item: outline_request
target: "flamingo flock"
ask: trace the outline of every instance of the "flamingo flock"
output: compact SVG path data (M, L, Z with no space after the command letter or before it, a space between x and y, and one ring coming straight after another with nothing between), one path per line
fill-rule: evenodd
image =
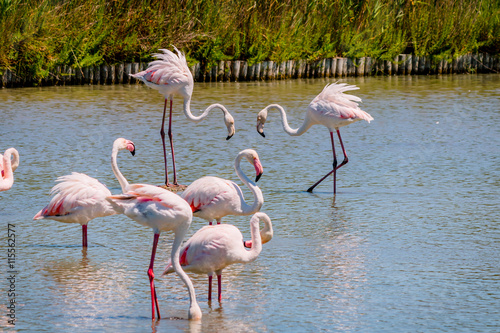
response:
M211 300L213 274L218 278L218 301L222 303L222 272L226 267L238 263L251 263L260 255L263 245L271 240L274 234L271 219L266 213L260 211L264 202L263 192L256 184L264 172L258 153L252 149L245 149L238 153L234 161L234 169L238 177L253 195L253 202L246 202L241 188L233 181L211 176L201 177L188 186L179 184L176 172L172 126L173 96L180 95L183 99L183 110L187 118L196 123L202 121L215 107L222 111L228 132L227 141L235 134L234 118L222 104L212 104L198 117L191 113L190 104L194 86L194 81L184 54L174 47L176 53L163 49L157 54L152 54L155 59L146 70L131 75L164 96L164 107L160 133L162 138L165 176L165 185L130 184L120 171L117 164L118 151L127 150L134 156L136 145L128 139L119 138L114 141L111 153L111 168L121 188L121 193L114 194L101 182L85 174L76 172L57 178L57 183L50 192L52 197L48 204L34 216L34 220L54 220L59 222L80 224L82 228L82 246L85 251L88 247L87 226L92 219L118 214L124 215L140 224L152 228L154 237L148 272L152 319L161 319L160 308L155 285L154 262L161 232L173 232L174 238L169 261L162 275L175 272L187 288L189 297L188 320L201 320L202 315L193 284L186 272L208 275L208 300ZM284 108L277 104L270 104L257 114L257 132L265 138L264 127L270 110L277 110L280 114L284 131L291 136L300 136L314 125L322 125L328 128L332 145L333 167L331 171L306 190L310 192L328 176L333 174L333 193L336 194L336 175L339 168L347 164L348 159L340 133L339 128L361 120L369 122L374 119L359 107L360 98L345 93L359 88L352 85L334 83L326 86L308 105L303 123L299 128L293 129L289 126ZM14 172L19 165L19 152L14 148L8 148L0 159L0 191L10 190L14 183ZM221 224L221 218L232 215L239 216L250 216L250 226L251 240L245 240L237 227L230 224ZM170 103L168 131L173 169L173 183L169 181L164 129L167 106L169 99ZM193 220L193 216L208 221L209 225L203 227L197 231L183 244ZM247 160L255 169L256 177L254 182L242 171L241 160ZM338 165L334 142L334 130L337 134L344 158ZM260 222L265 224L260 230Z

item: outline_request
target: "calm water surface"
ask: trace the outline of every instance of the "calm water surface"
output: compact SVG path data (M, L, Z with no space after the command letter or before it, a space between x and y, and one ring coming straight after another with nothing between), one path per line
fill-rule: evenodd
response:
M256 113L270 103L279 103L287 110L292 128L301 125L306 106L328 81L322 79L269 82L196 84L192 105L196 111L216 102L226 105L236 119L237 134L226 142L226 130L218 110L197 126L182 115L180 101L174 102L174 141L180 182L187 184L202 176L211 175L237 180L232 164L237 152L249 147L258 150L265 172L259 183L266 199L262 210L272 218L276 235L253 264L232 266L223 272L223 303L207 301L207 276L191 275L203 314L201 325L187 322L188 294L177 275L160 276L170 252L172 233L162 233L156 263L158 297L164 319L152 325L147 271L153 236L152 231L121 215L97 219L89 223L89 250L82 254L80 226L52 221L32 221L32 217L50 200L49 192L57 177L77 170L99 179L115 193L121 192L109 164L112 141L119 136L133 140L138 148L135 158L123 151L117 160L122 171L131 183L161 184L163 178L161 141L159 131L163 101L159 94L141 85L0 89L0 151L12 146L20 150L21 162L13 189L0 193L0 225L1 281L0 326L7 325L7 223L16 227L16 331L45 332L182 332L186 331L213 332L491 332L500 330L500 209L500 75L461 75L457 76L358 78L341 80L361 87L354 93L364 99L362 107L376 119L370 124L362 121L341 129L350 162L338 172L338 193L334 201L331 179L319 186L313 195L304 191L332 167L331 146L327 129L316 125L301 137L290 137L282 131L277 113L270 113L265 139L255 132ZM249 238L249 217L227 217L224 222L235 224ZM190 235L207 222L194 218ZM253 175L253 166L244 164L244 171ZM252 200L249 190L244 190L247 200Z

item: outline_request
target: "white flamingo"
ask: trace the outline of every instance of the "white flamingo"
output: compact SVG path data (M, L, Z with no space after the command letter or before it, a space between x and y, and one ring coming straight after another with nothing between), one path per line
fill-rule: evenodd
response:
M180 246L188 230L192 220L192 212L187 202L177 195L167 190L156 186L143 184L133 184L128 186L128 191L124 194L112 196L107 198L117 212L125 215L141 224L152 228L154 232L154 238L150 264L148 271L150 283L152 307L152 318L155 319L155 307L158 314L158 319L161 319L158 301L154 284L154 260L160 233L162 231L173 231L175 234L171 252L171 260L174 264L174 269L188 289L190 300L190 305L188 318L194 320L200 320L202 316L201 309L197 303L194 288L190 279L181 267L179 260Z
M111 193L108 188L96 179L82 173L73 172L71 175L60 176L57 180L58 184L53 187L50 193L53 196L48 205L41 210L34 216L33 220L50 219L66 223L77 223L82 225L82 247L87 248L87 225L89 221L95 218L108 216L116 213L111 205L106 199ZM135 146L133 142L120 137L114 141L112 153L112 168L119 182L122 187L122 191L126 191L128 184L118 168L116 160L118 151L126 149L130 151L133 156L135 153Z
M299 136L306 132L312 126L318 124L326 126L330 132L333 155L333 170L322 178L306 191L312 192L315 187L331 174L334 173L334 195L336 192L336 170L346 164L348 160L340 134L339 128L360 120L372 121L373 117L358 107L358 102L362 102L360 98L343 92L360 89L354 85L340 84L335 83L330 85L326 85L322 92L312 100L307 109L305 118L303 123L298 129L292 129L288 123L285 110L279 104L273 104L269 105L258 113L257 120L257 131L265 138L263 130L269 109L277 109L280 113L284 131L292 136ZM343 162L339 165L337 165L333 134L336 130L344 156Z
M253 165L256 171L256 183L263 173L263 169L256 151L251 149L247 149L240 152L235 159L234 166L236 173L240 179L250 190L254 197L254 202L250 205L245 202L242 191L238 185L232 181L212 176L208 176L198 179L188 186L181 195L190 205L195 216L206 219L211 225L214 219L220 224L222 217L229 215L250 215L259 211L263 204L264 200L262 193L259 187L246 176L241 169L240 164L243 158Z
M212 277L214 273L217 275L218 283L218 301L221 302L221 280L222 270L228 266L237 263L249 263L255 260L261 252L263 244L271 240L273 236L272 224L270 219L265 213L259 212L253 215L250 221L251 241L250 250L245 249L245 247L242 234L237 227L228 224L212 225L206 226L197 231L182 247L181 251L180 263L185 271L208 275L208 300L211 300L212 286ZM172 264L170 260L163 274L168 274L174 271ZM265 226L259 233L259 220L264 220Z
M168 174L164 126L167 104L167 100L170 99L170 109L168 134L171 148L174 177L173 186L178 186L175 163L175 159L171 127L172 123L172 107L174 95L180 95L184 100L183 110L186 117L193 122L198 123L208 116L209 112L215 108L219 108L224 113L224 121L228 131L227 141L235 134L234 119L227 109L222 104L212 104L199 116L195 116L191 113L190 104L194 86L194 80L189 68L184 54L174 47L177 54L165 49L160 49L163 53L152 54L157 60L151 62L146 70L135 74L131 74L131 76L144 82L147 86L156 90L164 96L165 100L161 130L160 132L163 144L164 159L165 167L165 184L169 187L173 185L169 183Z
M4 155L0 154L0 191L4 191L8 190L13 186L14 180L14 172L17 168L19 164L19 155L18 151L14 148L8 148L4 153Z

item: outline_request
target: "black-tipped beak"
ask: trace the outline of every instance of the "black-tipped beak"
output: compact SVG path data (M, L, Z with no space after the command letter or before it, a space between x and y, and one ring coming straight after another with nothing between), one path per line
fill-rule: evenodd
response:
M265 138L265 136L264 132L259 132L260 135Z
M256 182L258 182L262 175L262 173L261 173L257 175L255 181Z
M134 144L134 148L131 152L132 156L135 156L135 153L136 149Z
M229 135L226 137L226 141L227 140L231 139L233 135Z

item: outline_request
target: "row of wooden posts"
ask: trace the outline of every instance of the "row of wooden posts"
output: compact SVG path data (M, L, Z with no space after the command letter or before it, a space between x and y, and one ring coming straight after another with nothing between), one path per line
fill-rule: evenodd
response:
M210 68L206 68L199 63L190 68L196 82L239 81L272 80L299 78L335 77L382 75L417 75L440 74L481 73L500 73L500 57L490 55L486 53L469 53L458 57L452 60L436 60L430 57L418 56L410 54L401 54L391 61L364 57L355 59L351 58L331 58L310 62L303 60L290 60L279 63L271 61L265 61L251 65L246 61L221 61L216 65ZM128 74L139 72L147 67L148 63L120 63L122 64L84 67L58 66L47 77L39 82L23 78L8 69L1 71L0 80L2 87L12 87L42 85L118 84L129 84L138 82Z

